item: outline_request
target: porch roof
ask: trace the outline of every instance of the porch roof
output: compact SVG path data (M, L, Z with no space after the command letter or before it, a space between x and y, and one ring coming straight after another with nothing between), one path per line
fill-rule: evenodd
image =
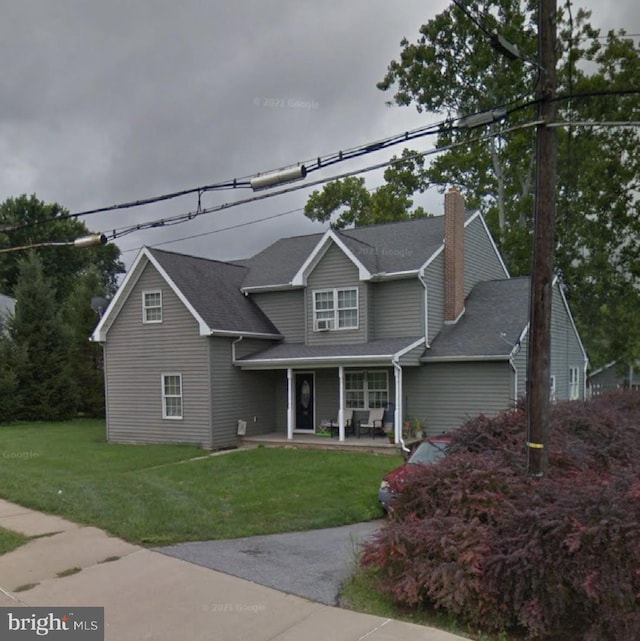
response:
M289 367L311 366L318 367L331 367L367 364L391 365L393 357L400 357L418 346L424 342L424 336L415 337L388 338L371 341L366 343L339 345L309 345L298 343L280 343L249 355L236 359L235 363L243 369L283 369Z

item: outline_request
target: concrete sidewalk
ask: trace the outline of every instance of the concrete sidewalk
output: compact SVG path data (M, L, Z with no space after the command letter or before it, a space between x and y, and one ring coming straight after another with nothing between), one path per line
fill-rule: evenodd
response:
M365 638L371 641L463 641L462 637L426 627L327 606L129 544L92 527L83 527L60 518L43 514L0 500L0 526L32 536L39 536L21 548L0 556L0 606L101 606L105 608L105 640L110 641L175 641L182 638L192 641L298 641L302 639L309 641L359 641ZM72 570L80 570L73 574L58 576Z

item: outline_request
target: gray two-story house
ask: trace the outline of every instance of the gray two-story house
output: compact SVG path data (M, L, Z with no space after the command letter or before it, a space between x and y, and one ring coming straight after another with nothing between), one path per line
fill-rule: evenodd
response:
M249 259L223 262L147 248L141 250L92 337L104 345L108 439L116 441L191 442L210 449L237 445L239 423L249 436L277 431L295 441L297 434L313 434L326 419L334 419L340 441L354 433L352 421L366 417L371 408L383 408L385 425L400 442L403 419L409 415L422 419L428 433L440 433L479 413L492 415L510 407L524 394L527 359L529 278L511 278L484 221L478 213L467 213L460 193L451 189L445 196L445 215L281 239ZM559 282L553 288L551 394L554 399L584 398L587 359Z

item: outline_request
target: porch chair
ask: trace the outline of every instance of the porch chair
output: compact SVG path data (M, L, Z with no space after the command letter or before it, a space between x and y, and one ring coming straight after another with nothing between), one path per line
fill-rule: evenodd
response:
M344 409L345 436L354 435L353 416L353 409ZM331 436L339 435L339 423L338 419L331 420Z
M376 435L384 435L383 425L384 408L374 408L369 410L369 416L367 422L358 421L357 432L358 439L363 431L367 433L370 437L375 438Z

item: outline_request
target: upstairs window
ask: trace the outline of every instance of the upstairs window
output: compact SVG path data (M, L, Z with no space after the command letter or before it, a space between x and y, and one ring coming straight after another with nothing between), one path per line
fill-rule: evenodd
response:
M162 323L162 294L160 290L148 291L143 292L143 323Z
M339 329L358 329L358 288L344 289L321 290L313 292L314 300L314 331L323 331Z

